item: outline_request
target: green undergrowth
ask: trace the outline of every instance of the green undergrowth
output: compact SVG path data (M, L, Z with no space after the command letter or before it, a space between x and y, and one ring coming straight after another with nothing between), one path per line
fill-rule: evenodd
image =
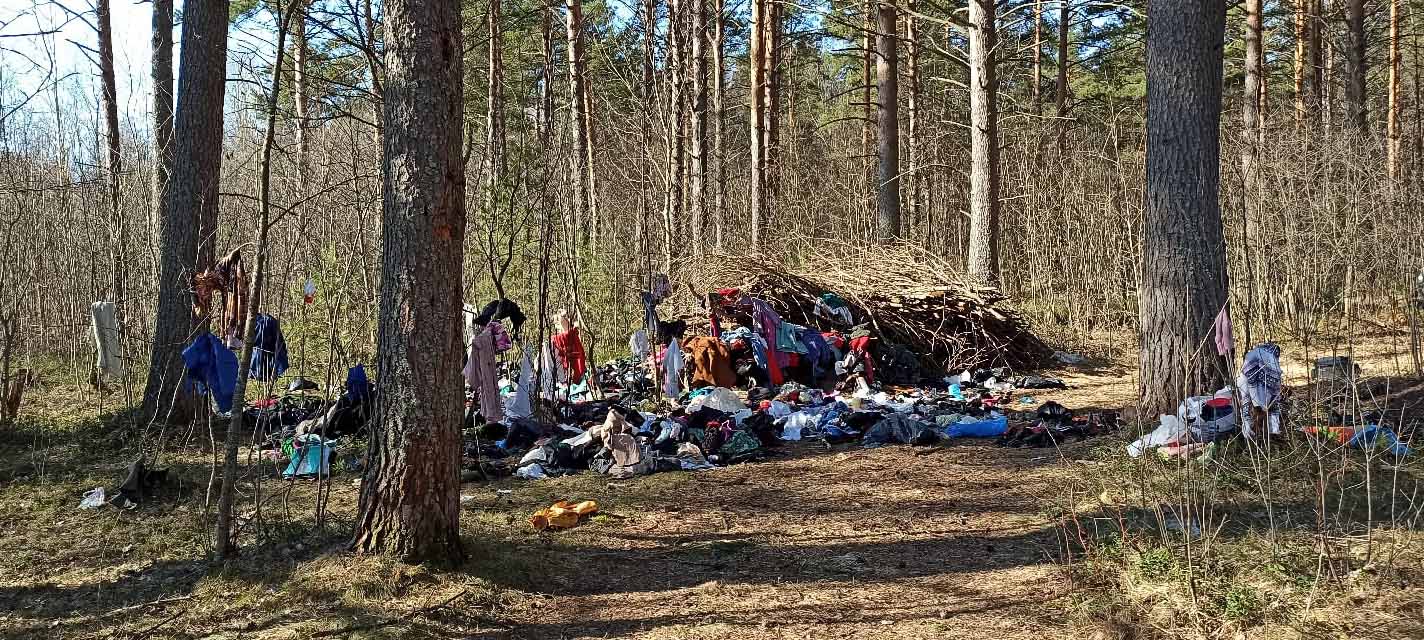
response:
M1424 633L1424 519L1421 515L1424 465L1416 456L1402 460L1381 452L1368 453L1301 438L1277 439L1267 453L1235 440L1194 461L1164 460L1151 453L1135 461L1122 453L1130 437L1104 439L1068 468L1063 487L1045 502L1048 515L1059 523L1061 560L1074 588L1064 607L1076 625L1099 638L1191 638L1418 637Z

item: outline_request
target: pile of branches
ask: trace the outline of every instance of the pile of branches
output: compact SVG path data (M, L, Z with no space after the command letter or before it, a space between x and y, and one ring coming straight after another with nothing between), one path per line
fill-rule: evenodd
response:
M766 256L714 254L693 262L677 276L686 295L676 302L688 318L700 316L694 296L724 288L734 288L767 301L784 320L821 329L847 331L851 326L817 313L816 302L824 293L833 293L847 301L856 324L868 324L884 345L902 345L916 354L927 373L938 373L989 366L1027 369L1043 364L1054 351L1032 333L1026 321L1007 304L1007 298L995 288L966 284L946 261L910 245L894 245L843 250L795 269Z

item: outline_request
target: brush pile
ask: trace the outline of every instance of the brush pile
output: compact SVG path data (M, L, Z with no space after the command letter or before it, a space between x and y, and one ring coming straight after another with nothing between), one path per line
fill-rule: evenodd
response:
M941 375L946 372L990 366L1007 366L1014 369L1033 368L1051 357L1054 351L1031 332L1026 321L1007 305L1007 298L995 288L965 284L946 261L914 247L899 245L848 250L822 262L793 269L769 257L714 254L692 263L676 276L687 291L700 293L732 287L767 301L786 321L826 329L850 329L841 322L816 313L816 303L824 293L834 293L846 301L857 324L869 324L885 345L901 345L916 354L926 372ZM677 304L689 317L700 314L694 296L686 292Z

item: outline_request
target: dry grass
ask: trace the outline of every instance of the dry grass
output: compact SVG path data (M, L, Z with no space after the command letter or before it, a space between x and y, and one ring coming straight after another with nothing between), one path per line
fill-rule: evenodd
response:
M459 566L425 568L345 553L357 496L350 473L337 473L325 527L315 527L314 483L278 481L264 468L262 528L247 523L240 558L225 565L208 561L208 528L202 510L209 458L200 446L172 447L166 456L176 481L136 511L83 512L74 508L85 489L118 483L136 442L109 437L95 422L35 423L0 437L0 635L7 638L309 638L323 632L349 638L851 638L1232 637L1315 637L1314 633L1406 638L1415 628L1424 576L1415 531L1390 531L1393 543L1374 565L1339 584L1318 582L1310 535L1290 533L1275 559L1253 519L1219 541L1217 555L1188 569L1175 554L1162 554L1145 492L1122 484L1130 474L1117 439L1071 444L1061 449L1001 449L980 441L929 449L792 446L773 460L697 474L667 473L616 483L590 473L540 482L512 480L465 485L464 540L470 559ZM1076 408L1125 406L1134 395L1131 360L1100 360L1058 371L1074 388L1034 394ZM567 532L537 534L524 522L530 512L561 498L598 500L603 514ZM1251 492L1237 489L1221 512L1249 515ZM1194 577L1204 617L1184 616L1192 601L1186 577ZM250 517L254 488L250 473L241 512ZM1367 371L1388 365L1384 352L1365 358ZM45 394L79 393L56 383Z

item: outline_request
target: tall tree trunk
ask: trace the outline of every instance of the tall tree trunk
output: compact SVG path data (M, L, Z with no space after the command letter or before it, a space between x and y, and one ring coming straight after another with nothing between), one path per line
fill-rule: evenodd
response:
M726 13L725 0L714 0L715 16L713 50L713 148L714 174L713 178L714 198L713 212L715 229L715 246L718 251L723 250L723 224L727 215L726 198L726 180L723 133L724 118L725 70L725 35Z
M917 0L907 0L906 31L908 66L907 78L908 88L907 108L908 112L907 134L909 147L907 155L910 186L910 205L912 225L919 225L922 219L924 202L923 186L924 182L921 172L921 119L919 63L920 58L918 6Z
M898 90L897 15L895 7L886 5L878 8L877 65L878 139L877 234L878 241L888 243L897 240L900 234Z
M1148 90L1146 177L1144 196L1143 263L1140 290L1141 353L1140 362L1141 397L1146 415L1172 412L1185 395L1198 395L1218 389L1225 364L1215 357L1215 346L1210 344L1213 321L1227 300L1225 248L1219 202L1219 140L1222 87L1222 45L1225 28L1225 3L1191 0L1155 0L1148 8L1147 74Z
M151 116L154 141L154 171L151 183L154 230L158 229L167 217L167 183L172 164L172 142L174 127L174 83L172 59L173 0L153 0L151 23L151 51L150 82L152 86Z
M1263 245L1260 205L1261 199L1259 159L1262 141L1261 103L1264 91L1263 82L1264 53L1263 48L1263 0L1246 0L1244 79L1242 102L1241 158L1243 181L1243 201L1246 224L1246 243L1245 252L1251 288L1247 295L1249 327L1254 323L1258 301L1266 295L1264 275Z
M765 140L763 146L767 164L766 192L770 211L776 211L779 200L781 177L781 166L779 138L781 126L782 100L782 72L781 65L784 35L784 8L783 3L773 0L767 4L769 17L767 24L770 33L766 37L766 84L767 96L765 103L767 114L764 121Z
M1400 79L1402 56L1400 45L1400 0L1390 0L1389 80L1388 94L1387 143L1387 154L1388 174L1391 180L1398 180L1401 174L1401 165L1400 150L1401 140L1399 120L1400 114Z
M877 17L876 0L865 0L863 8L864 13L862 51L863 72L862 103L863 114L862 129L862 157L868 190L879 193L875 186L875 167L872 160L873 130L875 123L873 111L874 104L873 95L874 85L872 73L875 66L874 56L876 43L875 37ZM872 205L867 200L866 213L871 213Z
M1055 89L1055 108L1057 136L1057 142L1060 152L1064 151L1066 137L1069 87L1068 86L1069 46L1070 30L1072 11L1070 0L1059 0L1059 13L1057 47L1057 55L1058 59Z
M1043 45L1042 32L1043 15L1042 6L1042 0L1034 0L1031 11L1034 23L1033 34L1034 48L1032 58L1032 78L1031 91L1034 115L1042 114L1042 49ZM914 67L912 62L912 72Z
M997 38L994 0L970 0L969 9L970 32L969 37L971 143L970 206L970 227L968 253L968 271L971 278L982 283L997 285L999 281L1000 245L997 97L998 86L995 53Z
M571 125L574 136L574 153L572 161L572 170L575 175L575 229L591 222L593 214L591 171L589 164L590 143L585 84L584 33L581 0L566 0L566 27L568 43L567 55L570 80Z
M1367 70L1363 4L1365 0L1347 0L1347 13L1348 47L1347 51L1348 79L1346 89L1347 111L1347 121L1362 135L1368 133L1368 120L1365 83Z
M486 174L488 182L486 192L486 211L492 215L499 210L499 195L502 189L506 162L504 153L505 147L503 109L503 50L500 0L489 0L487 15L488 55L486 134L486 147L487 161Z
M110 296L116 303L121 320L125 304L124 282L123 277L126 272L124 254L127 243L120 196L120 178L123 171L117 107L117 94L114 61L113 33L111 23L110 0L96 0L96 11L101 79L101 97L106 143L106 173L110 213L112 254Z
M184 6L180 75L182 81L177 93L176 120L174 130L172 171L167 182L166 215L159 220L160 270L153 345L144 400L145 415L166 418L183 375L179 352L191 338L195 328L190 295L192 276L212 264L214 232L218 215L218 199L221 170L229 3L225 0L199 0Z
M245 417L242 410L255 342L256 318L260 310L267 256L271 201L271 159L277 122L287 32L294 12L301 0L292 0L285 10L279 10L275 17L278 26L272 82L266 105L266 125L261 149L258 194L259 219L257 233L255 271L245 312L242 348L238 360L238 369L233 401L237 406L231 416L225 438L223 471L214 541L219 555L227 559L235 555L236 547L232 525L232 514L236 492L239 434L243 426Z
M751 157L750 202L750 235L752 251L760 250L760 229L766 214L766 163L763 134L765 114L766 85L765 62L767 44L764 39L766 32L765 22L768 18L767 5L770 0L751 0L750 59L751 82L749 87L750 107L750 153Z
M639 210L635 224L636 248L638 256L649 256L650 200L648 180L654 173L656 167L652 157L653 137L652 117L657 111L655 84L656 56L655 32L657 27L656 0L642 0L640 18L642 30L642 55L639 94L642 112L640 119L641 151L639 161L643 178L639 182Z
M459 3L452 0L385 0L384 177L382 279L377 351L380 386L369 446L370 465L362 483L353 549L367 553L391 553L410 560L459 559L462 555L459 533L459 474L463 387L460 375L463 244L466 221L462 139L463 117L462 35Z
M1310 48L1313 44L1314 23L1311 14L1311 5L1314 0L1295 0L1294 12L1295 50L1293 65L1294 74L1295 122L1297 134L1302 134L1308 130L1307 124L1309 97L1309 89L1313 79L1313 52Z
M690 34L692 67L691 72L691 172L690 180L691 202L691 232L694 255L701 256L704 252L706 240L704 233L707 216L706 162L707 114L706 110L707 62L706 58L707 22L706 0L689 0L692 2Z
M683 29L683 14L688 0L668 0L668 27L666 63L669 84L670 122L668 128L668 190L664 213L664 272L670 272L676 258L676 230L682 222L686 200L686 177L687 173L684 82L685 66L685 33Z

